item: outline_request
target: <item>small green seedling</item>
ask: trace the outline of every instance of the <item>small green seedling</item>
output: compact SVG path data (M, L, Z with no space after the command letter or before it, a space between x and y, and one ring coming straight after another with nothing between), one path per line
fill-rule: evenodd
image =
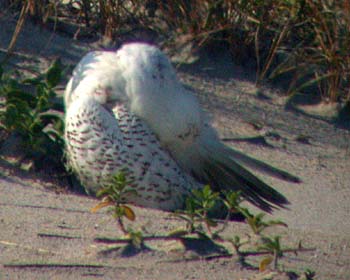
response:
M247 208L240 208L241 213L244 215L248 224L251 228L254 233L254 234L259 235L267 228L271 227L272 226L281 226L288 227L287 224L279 220L273 220L265 221L264 219L265 213L259 213L255 215L250 212Z
M241 251L241 247L249 243L250 241L249 237L248 239L243 241L240 237L236 235L233 239L230 239L228 240L233 246L237 255L238 255L238 259L239 263L244 264L245 262L245 257L246 255Z
M213 192L208 184L203 189L193 190L192 195L186 198L186 202L184 210L177 211L174 215L182 220L186 221L186 229L188 233L193 233L202 234L206 235L202 226L202 222L205 224L208 231L211 232L211 227L217 227L217 222L212 219L208 217L208 213L214 209L217 204L219 197L219 193Z
M100 190L96 195L97 197L102 198L101 202L91 209L91 212L96 212L100 209L109 206L114 206L112 211L113 215L124 234L129 234L130 232L125 227L123 220L124 217L131 221L134 221L136 217L134 212L129 206L125 205L123 197L128 194L137 192L134 190L127 189L127 186L133 182L128 180L127 180L124 172L121 171L114 175L111 180L107 183L105 187Z
M272 254L272 259L271 256L263 259L260 263L260 267L264 267L266 266L273 261L274 267L275 271L276 270L278 266L278 262L279 258L283 256L283 250L280 241L280 236L276 236L272 237L262 237L262 240L263 244L258 247L258 250L265 251L266 251Z
M306 269L304 272L305 280L311 280L315 279L316 274L315 271L314 271L310 269Z
M128 228L127 233L128 231L127 236L130 240L130 242L135 248L140 249L142 248L144 244L144 240L143 233L142 231L136 231L130 228Z
M235 214L240 213L242 212L242 208L240 205L243 201L244 200L242 196L240 191L225 191L224 193L223 191L223 196L222 200L227 209L229 214Z

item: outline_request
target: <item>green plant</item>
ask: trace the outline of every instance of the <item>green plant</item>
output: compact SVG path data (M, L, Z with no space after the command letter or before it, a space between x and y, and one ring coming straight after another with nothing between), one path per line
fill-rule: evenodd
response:
M283 256L283 252L282 247L280 241L280 236L276 236L272 237L263 237L262 240L262 244L258 246L258 249L264 251L270 252L273 256L274 269L277 269L278 263L278 259ZM265 263L269 263L269 259L270 260L267 256L267 258L265 258L260 262Z
M135 218L135 213L124 201L125 196L129 194L134 195L135 191L128 188L132 181L127 180L125 171L120 171L107 181L104 188L97 193L98 197L102 198L101 202L91 209L93 213L104 207L111 206L111 210L112 214L126 238L118 239L114 239L101 237L97 239L100 242L106 242L127 243L139 249L146 248L145 242L149 240L193 240L193 237L187 238L188 235L197 234L199 239L209 241L213 244L227 241L231 243L238 257L238 261L243 265L249 267L253 267L245 261L247 256L267 255L259 263L259 270L264 272L269 264L274 262L274 269L278 269L278 260L283 256L283 252L288 252L307 251L312 249L302 248L300 243L298 249L283 249L280 240L280 236L262 236L261 232L265 229L271 226L277 225L288 226L284 223L276 220L264 221L262 213L255 215L251 214L248 209L240 206L240 202L243 200L238 192L225 192L221 195L211 190L209 185L194 191L186 200L186 206L184 210L180 210L171 215L186 222L186 229L183 228L174 230L165 235L144 235L142 231L136 231L130 227L126 228L124 221L124 217L134 222ZM208 217L209 213L219 204L224 205L230 213L241 213L246 217L246 221L255 235L259 237L258 243L250 234L244 239L237 235L232 238L224 238L220 236L219 231L211 234L211 227L218 227L218 222ZM241 250L244 245L255 249L247 251ZM225 253L216 257L235 255Z
M208 184L201 189L193 190L191 195L186 198L185 209L183 210L176 211L175 216L185 221L186 221L186 228L189 233L194 233L205 234L202 227L202 223L205 224L209 232L211 232L211 227L216 227L218 223L208 216L208 213L212 211L218 203L219 197L219 193L213 192Z
M64 128L64 123L62 115L63 107L62 102L59 101L55 92L55 88L60 81L63 68L59 60L56 60L48 69L44 74L40 74L33 78L18 79L5 72L0 67L0 96L3 98L2 109L0 113L0 126L9 134L16 134L22 139L21 144L26 156L33 158L37 166L45 158L57 162L61 162L62 158L64 142L62 137Z
M261 234L263 230L272 226L282 226L287 227L287 224L282 221L278 220L273 220L265 221L264 219L265 213L259 213L255 215L251 213L250 212L247 208L241 208L241 212L245 217L248 224L252 230L254 234L259 235Z
M242 196L240 191L224 191L222 200L227 209L229 214L233 214L240 213L242 212L242 208L240 205L243 200L244 200Z
M132 181L127 180L125 173L121 171L115 174L105 185L105 187L98 191L96 195L97 197L101 198L101 202L91 209L91 212L95 212L102 208L109 206L112 206L112 215L116 220L120 228L124 234L130 234L130 237L135 237L135 240L140 238L140 234L136 233L130 229L126 229L123 219L124 217L131 221L134 221L136 217L134 211L130 207L123 203L124 199L123 197L129 194L134 194L137 192L135 190L127 189L128 185L132 183ZM135 243L139 243L136 240Z
M310 269L306 269L304 272L305 280L311 280L315 279L316 274L315 271L314 271Z
M245 258L246 254L245 253L241 251L241 247L249 243L250 241L249 237L248 239L243 241L238 235L235 235L233 238L228 240L233 246L237 255L238 255L238 261L243 264L245 263Z
M130 242L135 248L140 249L144 247L144 241L143 232L141 231L136 231L131 228L128 228L127 231L127 236L130 240Z

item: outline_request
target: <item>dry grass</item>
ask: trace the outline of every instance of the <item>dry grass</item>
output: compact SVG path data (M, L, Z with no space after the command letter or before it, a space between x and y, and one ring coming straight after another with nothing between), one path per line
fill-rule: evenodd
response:
M258 86L267 79L274 79L282 75L289 77L290 84L288 93L293 94L297 92L316 92L326 101L336 102L350 99L350 2L346 0L315 0L295 1L275 0L265 1L243 0L195 0L191 1L183 0L166 1L158 0L152 1L130 0L88 0L64 1L71 3L63 5L63 1L43 0L38 1L28 0L24 1L14 0L8 1L6 5L18 11L27 4L26 13L37 22L45 23L49 17L54 17L60 9L64 8L76 15L76 20L87 27L95 30L108 37L113 38L130 27L139 26L152 29L169 40L175 41L180 35L200 47L218 41L227 42L234 57L244 59L254 57L256 63L257 75L256 82Z

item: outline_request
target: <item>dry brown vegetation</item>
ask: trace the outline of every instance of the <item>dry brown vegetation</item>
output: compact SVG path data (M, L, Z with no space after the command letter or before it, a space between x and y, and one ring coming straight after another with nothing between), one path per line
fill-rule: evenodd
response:
M230 49L236 61L243 62L248 59L255 59L257 75L256 82L259 86L265 79L274 79L281 76L286 77L289 82L288 94L300 92L309 93L317 93L325 101L337 102L341 101L350 102L350 58L349 54L350 38L350 1L316 0L293 1L281 0L259 1L246 0L196 1L180 0L171 1L159 0L151 1L129 0L113 0L103 1L99 0L55 1L45 0L35 1L6 0L3 5L14 11L20 11L18 32L23 22L23 18L28 15L37 22L44 24L49 20L54 20L67 13L80 25L113 39L126 30L141 27L154 31L168 42L173 42L180 36L191 42L197 48L218 42L225 42Z

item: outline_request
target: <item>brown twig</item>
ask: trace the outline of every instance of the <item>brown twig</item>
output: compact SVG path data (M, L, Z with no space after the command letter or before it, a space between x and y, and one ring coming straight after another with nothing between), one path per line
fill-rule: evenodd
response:
M19 35L22 29L27 15L29 11L30 5L29 1L24 1L19 18L16 25L15 30L11 39L9 46L8 46L6 55L2 61L1 62L1 63L5 63L9 58L12 55L13 51L15 45Z

